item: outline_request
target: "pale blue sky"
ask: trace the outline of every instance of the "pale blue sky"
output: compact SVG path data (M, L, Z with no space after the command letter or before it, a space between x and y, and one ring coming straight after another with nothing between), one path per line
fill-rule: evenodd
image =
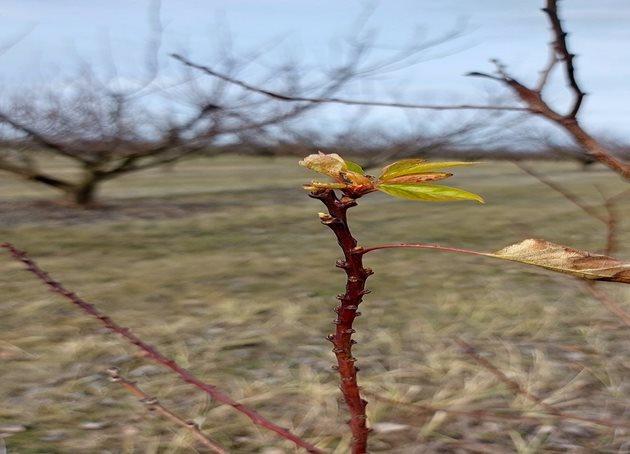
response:
M549 40L546 17L540 12L543 0L382 0L378 2L317 0L162 0L161 16L163 27L163 63L171 67L176 66L165 56L170 52L184 51L196 61L212 65L213 50L228 34L237 54L275 42L268 58L278 60L290 55L308 62L324 62L338 57L339 38L345 35L367 4L374 8L366 27L375 33L377 43L394 47L406 46L415 37L435 38L458 26L463 35L427 52L427 62L351 87L345 95L361 98L427 103L483 102L488 92L496 89L492 82L464 77L466 71L493 71L488 59L498 58L507 65L512 74L526 82L534 81L547 57L546 44ZM149 2L144 0L3 0L0 4L0 47L23 35L16 44L0 55L1 75L5 94L29 79L52 81L67 74L79 59L101 62L111 58L119 70L119 76L133 78L142 72ZM560 5L566 28L570 31L569 46L577 54L578 78L586 92L591 94L585 102L582 119L585 126L596 133L609 133L630 142L630 2L623 0L564 0ZM561 102L567 99L555 91L551 98ZM341 119L347 114L340 108L334 113Z

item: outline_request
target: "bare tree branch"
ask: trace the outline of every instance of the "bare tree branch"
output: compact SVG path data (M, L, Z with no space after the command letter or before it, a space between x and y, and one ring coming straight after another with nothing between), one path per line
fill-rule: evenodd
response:
M504 384L516 395L521 395L542 408L551 415L561 419L568 419L590 423L615 428L619 428L630 429L630 423L611 419L604 419L596 418L565 412L546 402L526 389L520 384L509 377L493 363L478 352L476 348L469 343L461 339L456 339L456 343L462 348L463 352L475 361L479 365L488 371Z
M630 314L626 311L605 292L594 283L592 282L583 282L584 286L589 292L594 297L612 313L618 317L624 324L630 327Z
M542 175L528 166L515 160L514 164L526 173L533 177L558 193L571 202L591 217L605 224L608 224L608 219L597 211L594 207L587 205L574 194L570 192L565 188Z
M547 0L546 6L543 10L547 15L550 22L554 40L550 45L553 56L542 72L541 78L535 88L529 88L510 75L504 66L497 60L493 60L496 66L497 75L492 75L480 72L472 72L467 75L488 78L502 83L512 90L528 108L530 112L548 119L564 129L587 153L619 174L626 179L630 179L630 164L619 159L599 141L592 136L578 123L577 116L585 94L580 87L575 77L574 56L568 49L566 38L567 34L562 27L557 8L557 0ZM557 61L562 62L567 80L573 95L573 103L568 113L564 114L553 108L545 101L542 95L550 73Z
M515 106L492 106L463 104L459 105L436 105L390 102L384 102L365 100L356 100L334 97L309 97L285 94L267 90L248 83L219 72L207 66L197 64L178 54L172 54L172 57L181 62L185 65L199 70L211 76L223 80L247 90L284 102L302 102L318 104L340 104L361 106L384 107L411 109L442 110L498 110L507 111L526 112L530 111L528 108Z
M56 152L60 155L73 159L79 160L81 162L86 162L83 158L62 144L48 138L34 129L10 118L6 115L0 112L0 122L3 122L9 125L15 129L28 135L37 143Z
M45 184L65 191L72 188L72 184L69 182L40 172L35 169L28 167L15 165L0 158L0 169L20 176L28 180Z
M229 454L229 452L223 448L203 433L195 422L191 421L186 421L159 402L157 398L150 396L140 389L134 382L130 381L120 374L118 368L108 368L107 373L111 381L118 384L132 394L138 398L141 403L145 404L147 410L158 413L188 431L204 445L216 454Z
M458 409L447 407L422 404L417 404L388 398L378 394L366 391L365 394L379 401L385 402L398 408L407 408L413 411L421 413L428 413L443 412L451 415L479 420L502 422L508 421L538 423L547 418L566 420L574 420L591 423L601 426L615 428L625 428L630 427L630 425L624 423L609 419L589 418L586 422L584 417L560 411L553 413L548 413L542 412L535 416L523 415L524 410L508 410L508 413L504 408L500 411Z
M567 33L563 29L561 21L558 14L557 4L557 0L547 0L547 6L542 9L547 15L551 25L555 39L552 45L556 54L556 58L560 59L564 63L565 75L574 94L574 103L570 112L567 116L570 118L575 118L581 106L585 94L580 88L576 79L574 63L575 54L569 52L566 40Z

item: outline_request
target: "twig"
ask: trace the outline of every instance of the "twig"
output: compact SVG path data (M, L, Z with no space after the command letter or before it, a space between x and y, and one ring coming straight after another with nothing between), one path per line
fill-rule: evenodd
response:
M611 255L615 250L617 246L617 234L618 220L616 210L616 205L612 199L607 198L604 202L604 207L607 213L607 224L606 245L604 251L604 255Z
M492 412L485 410L466 410L423 404L416 404L388 398L384 396L371 392L364 392L368 395L376 400L390 404L396 407L406 407L417 412L428 413L442 412L456 416L500 422L507 420L518 422L539 422L539 418L517 414ZM515 410L519 413L522 413L522 410ZM555 416L553 415L543 415L546 416Z
M401 401L385 397L372 392L364 392L369 396L377 400L388 403L392 405L405 407L420 412L442 412L456 416L500 422L502 421L527 422L539 423L542 418L552 418L566 420L575 420L594 424L605 427L618 428L628 428L630 425L623 422L619 423L613 420L593 418L589 418L558 411L554 413L544 413L534 416L529 416L521 414L513 414L526 412L528 410L513 410L515 413L507 413L493 412L485 410L464 410L424 404L418 404Z
M593 418L564 412L554 406L547 403L524 388L517 382L511 379L493 363L480 355L474 347L461 339L454 340L462 349L464 353L472 358L479 365L494 375L499 381L503 383L516 395L522 395L545 410L551 415L561 419L568 419L585 422L607 427L630 429L630 423L604 418Z
M490 372L500 381L513 391L514 394L518 395L522 395L531 401L537 404L552 414L557 414L558 410L554 407L546 403L541 399L534 395L524 388L517 382L511 379L502 371L491 362L485 358L481 356L473 346L461 339L456 339L455 341L467 355L474 359L477 363Z
M139 399L141 403L145 404L147 410L158 413L192 433L203 445L207 447L213 452L217 454L229 454L229 452L201 432L199 426L193 421L186 421L171 411L159 402L157 398L150 396L143 391L133 382L128 380L120 374L118 368L113 367L106 370L112 382L120 384L124 388Z
M514 164L526 173L535 178L558 193L578 207L587 214L597 220L607 225L608 220L592 207L587 205L581 201L578 197L571 193L565 188L543 176L529 167L515 160Z
M207 66L197 64L178 54L172 54L171 56L182 63L187 66L201 71L211 76L225 81L251 92L257 93L284 102L297 102L337 104L410 109L441 110L481 110L529 112L530 108L517 106L497 106L464 104L456 105L437 105L391 102L385 102L362 100L357 100L334 97L314 97L298 96L275 92L258 87L246 82L219 72Z
M552 71L559 60L556 51L552 48L550 52L549 61L545 68L541 71L538 83L536 86L536 91L540 93L544 88L547 82Z
M543 10L547 15L551 25L555 39L552 44L556 54L564 63L565 75L574 94L574 101L573 106L570 112L567 116L571 118L575 118L581 106L585 94L579 86L575 76L575 68L573 62L575 55L569 52L566 40L567 33L563 30L557 9L557 0L547 0L547 5Z
M626 200L625 198L630 193L630 189L627 189L619 193L612 196L606 196L601 188L597 187L598 190L604 200L604 207L606 210L607 216L606 220L607 226L607 231L605 251L605 255L610 255L615 251L618 245L617 237L618 235L618 228L619 224L618 219L617 203L621 200Z
M626 312L618 303L613 300L600 288L596 286L594 282L583 282L586 288L591 294L594 297L608 309L612 313L618 317L623 323L630 327L630 313Z
M235 410L247 416L254 424L269 430L314 454L323 454L323 452L288 430L277 425L220 391L216 386L205 383L188 371L180 366L174 361L166 357L155 348L142 340L128 329L118 324L105 314L97 309L94 305L86 302L73 292L67 289L59 282L53 279L22 251L17 249L9 243L4 243L0 246L9 250L13 257L25 264L28 271L34 274L48 286L50 290L61 295L77 306L87 314L99 320L107 329L120 335L144 352L150 359L166 367L183 380L203 391L219 402L230 406Z
M540 174L529 167L517 161L513 161L515 165L525 172L552 189L574 204L589 216L601 222L606 225L606 238L604 250L604 255L608 255L612 254L616 247L617 233L617 225L618 227L616 208L616 202L620 199L620 195L626 193L626 191L611 197L608 197L598 188L604 202L604 207L607 213L606 217L599 213L594 207L587 205L576 196L563 187Z
M430 244L417 244L402 243L398 244L388 244L358 249L355 253L365 254L376 250L401 248L404 249L429 249L447 251L487 257L493 257L492 254L483 253L481 252L445 246Z

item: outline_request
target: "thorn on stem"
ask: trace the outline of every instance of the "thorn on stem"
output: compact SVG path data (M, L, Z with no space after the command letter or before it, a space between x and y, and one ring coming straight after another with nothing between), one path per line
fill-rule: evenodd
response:
M152 406L158 404L158 399L155 397L145 397L147 398L140 399L140 402L148 406Z

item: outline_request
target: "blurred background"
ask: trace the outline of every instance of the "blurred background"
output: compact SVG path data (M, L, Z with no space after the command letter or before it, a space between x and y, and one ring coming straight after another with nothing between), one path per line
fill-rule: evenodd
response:
M316 175L297 165L298 160L321 149L353 159L374 175L388 162L408 158L481 161L478 166L459 169L449 184L484 196L486 205L463 202L430 205L370 194L349 215L360 245L407 242L433 243L489 252L531 237L629 260L628 182L590 157L556 126L523 110L523 104L499 81L465 75L472 71L494 74L496 58L519 81L533 87L547 64L552 36L540 2L469 1L293 2L278 0L152 1L3 0L0 9L0 239L25 250L56 278L205 380L329 452L347 453L350 441L326 335L332 328L334 296L342 292L346 276L333 266L340 253L332 235L316 218L322 207L301 188ZM360 379L368 399L373 453L628 452L629 428L546 416L538 404L517 394L460 350L456 338L465 338L523 388L568 413L611 421L627 421L630 359L627 326L574 279L524 267L442 252L393 250L370 253L365 263L375 270L357 327ZM204 452L188 434L153 415L103 376L112 365L235 453L281 454L298 451L180 382L43 287L7 256L0 262L0 453L151 453ZM588 93L578 119L585 129L622 161L630 158L627 114L630 68L630 6L621 0L575 0L559 3L580 86ZM561 69L555 68L544 90L545 100L560 111L569 109L573 99ZM628 311L629 290L607 283L598 287ZM449 409L490 414L486 419L451 413Z

